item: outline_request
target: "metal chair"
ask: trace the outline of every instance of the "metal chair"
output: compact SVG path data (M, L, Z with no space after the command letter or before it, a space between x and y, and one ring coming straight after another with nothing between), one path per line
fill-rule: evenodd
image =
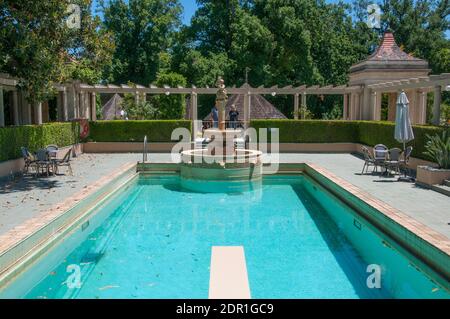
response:
M362 150L364 157L364 161L365 161L361 174L364 174L364 170L366 169L366 174L370 166L373 166L374 168L373 170L377 169L376 168L375 161L373 157L370 153L367 147L363 146L362 149Z
M402 168L405 173L404 177L406 178L407 176L407 172L409 172L409 170L408 165L411 154L413 150L413 148L412 146L407 146L403 155L403 159L400 159L399 162L399 166L401 170Z
M389 153L389 158L386 162L386 167L388 171L391 170L395 171L396 173L400 174L400 158L402 151L401 149L397 148L393 148L389 150L388 155Z
M37 167L39 172L43 173L43 170L40 169L43 169L45 166L46 170L47 176L49 176L50 170L50 166L54 165L53 164L51 160L49 158L48 153L46 149L38 149L40 150L36 151L36 156L37 162L36 160Z
M71 176L72 174L73 176L73 171L70 163L70 159L72 151L72 148L70 148L67 152L62 159L56 159L54 160L56 167L55 172L57 173L58 171L58 167L63 166L69 167L68 168Z
M25 165L24 168L24 173L28 173L30 167L34 167L35 169L36 174L38 170L37 167L36 160L26 147L21 147L21 150L22 156L24 160Z
M377 171L376 167L379 166L385 169L386 171L386 163L388 152L388 148L383 144L376 144L373 149L375 165L375 171Z

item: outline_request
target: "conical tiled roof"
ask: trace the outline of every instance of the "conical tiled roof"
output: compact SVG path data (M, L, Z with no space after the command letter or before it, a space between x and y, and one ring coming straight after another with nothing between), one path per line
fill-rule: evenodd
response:
M383 37L381 44L373 54L367 58L367 60L376 61L384 61L388 60L395 61L406 61L404 60L413 61L425 61L415 57L405 52L399 47L395 41L394 36L392 32L386 32Z
M105 120L113 120L120 117L120 111L122 110L121 103L123 99L120 95L116 93L111 98L102 108L102 119Z
M350 73L369 69L373 70L375 69L384 70L388 69L405 70L415 70L420 69L426 71L428 68L428 62L422 59L413 56L405 52L397 45L392 32L386 32L383 36L381 43L374 53L364 60L355 64L350 67Z
M268 101L264 97L260 95L252 95L251 98L250 119L286 119L286 116ZM226 109L226 120L230 119L229 118L229 113L231 109L231 105L235 104L236 108L239 113L239 119L243 121L244 115L244 95L235 94L229 97L227 102ZM203 119L206 120L211 120L211 112Z

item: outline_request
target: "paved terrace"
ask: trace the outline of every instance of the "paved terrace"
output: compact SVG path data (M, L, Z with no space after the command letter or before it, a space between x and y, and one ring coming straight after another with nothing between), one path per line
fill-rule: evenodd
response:
M61 202L66 198L79 192L89 185L110 172L128 162L135 162L141 159L142 154L83 154L73 160L73 165L74 176L66 175L39 178L27 177L0 181L0 235L16 226ZM450 238L450 198L446 196L433 191L417 187L413 183L397 182L397 178L380 177L376 175L360 175L363 161L359 158L350 154L280 154L280 163L292 163L309 161L319 165L390 205L449 238ZM149 154L149 161L158 162L171 162L170 154ZM62 173L66 171L62 167Z

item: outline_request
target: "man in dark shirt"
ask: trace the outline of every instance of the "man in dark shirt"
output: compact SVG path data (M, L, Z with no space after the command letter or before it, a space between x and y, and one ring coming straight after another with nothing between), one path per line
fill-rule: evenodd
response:
M211 111L213 122L213 126L214 128L218 128L218 110L216 106L214 106Z
M237 110L235 105L233 104L229 113L229 119L231 123L231 127L234 129L238 128L237 127L237 124L239 113Z

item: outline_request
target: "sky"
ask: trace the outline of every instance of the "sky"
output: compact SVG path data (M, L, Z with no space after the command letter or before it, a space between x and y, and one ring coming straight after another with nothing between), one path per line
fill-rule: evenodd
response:
M183 7L182 19L182 23L189 26L191 18L194 14L196 10L197 6L196 1L194 0L179 0ZM94 3L93 8L92 6L94 12L97 6L98 0L94 0L93 3ZM447 39L450 38L450 30L448 30L445 35ZM340 0L327 0L327 2L334 3L338 2ZM351 3L353 1L349 0L343 0L343 2L347 3Z

